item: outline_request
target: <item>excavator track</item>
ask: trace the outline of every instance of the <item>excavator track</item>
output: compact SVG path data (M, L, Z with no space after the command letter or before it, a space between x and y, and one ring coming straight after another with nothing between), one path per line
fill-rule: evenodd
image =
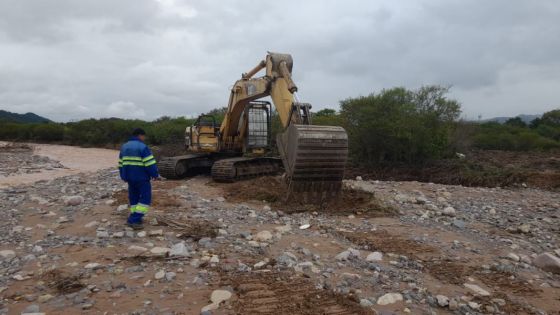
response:
M342 127L310 125L291 125L285 132L278 137L278 143L287 177L290 195L308 202L321 201L331 198L336 197L341 190L348 153L348 140L346 132Z
M159 172L161 176L167 179L179 179L187 177L189 174L189 172L196 168L210 167L212 164L208 154L189 154L184 156L166 157L162 158L157 164Z
M252 178L265 175L273 175L278 173L281 169L281 160L277 158L261 158L239 157L234 158L230 158L218 160L213 164L211 173L213 181L222 182L233 182L244 179Z

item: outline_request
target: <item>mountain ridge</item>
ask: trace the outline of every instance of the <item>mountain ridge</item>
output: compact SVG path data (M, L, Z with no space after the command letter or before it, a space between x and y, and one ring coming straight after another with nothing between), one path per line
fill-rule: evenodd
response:
M24 114L15 113L4 110L0 110L0 121L6 122L21 123L44 123L51 122L51 120L31 112L28 112Z

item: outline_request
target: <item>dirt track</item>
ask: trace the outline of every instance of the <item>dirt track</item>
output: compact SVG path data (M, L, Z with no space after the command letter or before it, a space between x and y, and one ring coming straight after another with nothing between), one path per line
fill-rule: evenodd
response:
M211 310L213 314L410 314L560 314L560 275L539 269L534 263L534 258L544 252L560 255L560 195L556 192L533 189L505 189L452 186L413 182L345 181L348 195L324 209L320 204L306 210L282 202L278 178L256 179L237 184L217 184L203 176L180 181L154 182L154 207L147 217L146 236L132 231L122 225L128 211L119 206L126 202L125 186L114 171L115 151L101 150L105 163L112 169L61 177L0 189L0 229L5 232L0 237L0 314L19 314L25 309L57 314L200 314L202 308L211 305L210 296L216 290L227 290L232 296ZM64 157L72 148L57 147L49 154L73 169L45 171L46 175L73 170L86 160ZM159 255L171 248L182 249L180 256ZM488 297L467 287L475 285L489 293ZM385 305L386 295L402 298ZM12 157L30 153L8 153ZM69 202L71 196L78 196L75 203Z

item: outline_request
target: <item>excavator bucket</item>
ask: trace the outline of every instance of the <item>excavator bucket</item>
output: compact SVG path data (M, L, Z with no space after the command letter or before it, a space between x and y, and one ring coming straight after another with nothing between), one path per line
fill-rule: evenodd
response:
M291 124L284 133L278 135L277 142L288 181L290 197L303 199L304 202L319 202L337 196L341 189L345 166L348 154L348 140L346 131L341 127L333 126L303 125Z

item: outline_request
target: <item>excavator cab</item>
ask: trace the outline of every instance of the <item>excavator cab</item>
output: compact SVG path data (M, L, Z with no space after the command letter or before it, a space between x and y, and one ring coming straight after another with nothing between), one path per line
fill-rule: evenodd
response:
M246 130L247 134L245 138L244 148L243 152L247 155L263 156L270 148L271 130L271 120L270 118L271 106L270 102L260 101L253 101L249 103L244 112L242 121L246 122Z
M219 149L218 139L219 131L219 126L213 116L209 115L200 115L193 125L187 128L185 135L185 144L188 150L195 152L217 152Z

